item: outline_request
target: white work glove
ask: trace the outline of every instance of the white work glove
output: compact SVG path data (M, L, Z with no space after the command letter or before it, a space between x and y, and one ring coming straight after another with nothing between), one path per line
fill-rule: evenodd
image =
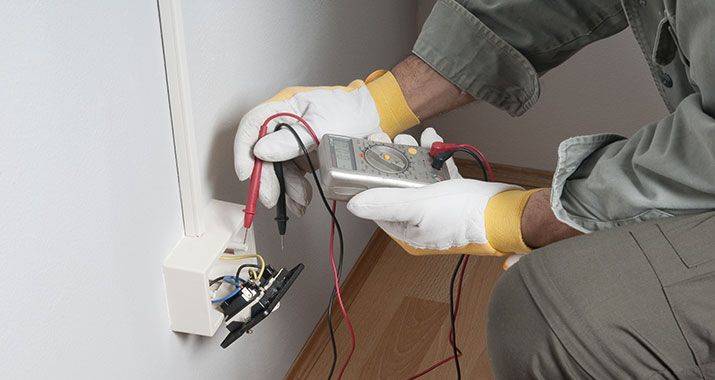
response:
M274 132L276 125L286 123L295 129L308 150L313 150L317 144L301 123L290 117L279 117L269 122L267 135L258 142L259 130L266 119L273 115L286 112L295 114L306 120L319 139L326 133L363 138L375 133L384 131L393 135L420 122L409 108L394 77L390 72L381 71L372 74L366 81L356 80L344 87L293 87L284 89L272 98L249 111L240 122L234 144L234 160L236 172L242 182L251 176L255 156L264 161L260 182L259 199L264 206L272 208L277 202L281 190L271 162L292 160L304 155L290 131L285 128ZM287 162L284 166L287 207L295 214L301 217L310 201L312 194L311 186L305 178L306 167L301 168L293 162ZM318 163L316 158L313 163L317 167Z
M522 212L528 198L534 191L525 192L520 186L464 179L457 173L453 175L452 170L456 171L456 166L449 171L452 179L418 188L378 188L367 190L353 197L347 205L349 211L359 217L373 220L409 253L416 255L439 254L470 254L500 256L515 252L528 252L529 248L522 242L520 224ZM434 141L442 140L430 127L421 135L422 146L430 147ZM395 142L403 144L402 137L398 136Z

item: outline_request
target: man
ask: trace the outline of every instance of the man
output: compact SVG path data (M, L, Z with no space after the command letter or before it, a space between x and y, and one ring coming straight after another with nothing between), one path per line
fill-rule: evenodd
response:
M591 42L613 35L630 25L643 51L658 89L672 114L642 128L629 139L613 135L581 136L564 141L559 148L559 160L551 188L529 193L508 185L456 179L416 189L372 189L355 196L347 206L358 217L373 219L411 254L464 253L494 255L535 250L501 277L492 295L489 314L488 339L491 366L497 379L715 379L715 217L715 154L715 3L711 0L439 0L424 26L411 55L391 70L340 88L290 88L249 112L242 120L236 138L236 168L241 181L251 176L252 154L267 161L287 161L301 154L288 131L273 132L256 143L258 126L270 115L280 112L296 112L311 123L319 136L328 133L365 137L383 131L391 137L429 117L480 99L519 117L539 99L539 77ZM289 207L300 215L310 200L310 188L297 167L291 164L287 173ZM278 187L272 170L263 170L261 200L269 208L276 203ZM306 133L302 140L314 147Z

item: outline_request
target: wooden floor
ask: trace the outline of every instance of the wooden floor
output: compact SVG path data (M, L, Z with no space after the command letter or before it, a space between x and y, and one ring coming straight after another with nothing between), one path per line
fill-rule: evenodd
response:
M452 349L448 339L450 325L449 310L449 280L457 261L457 256L433 256L417 257L407 254L382 231L378 229L342 287L343 299L357 336L357 348L342 379L398 379L405 380L451 355ZM491 290L502 272L503 258L472 257L466 270L462 299L457 321L457 342L463 353L460 363L464 379L492 379L486 348L486 313ZM326 379L329 371L332 355L326 320L324 316L284 379ZM502 165L494 165L495 179L528 187L545 187L550 185L551 173ZM334 380L350 349L350 334L338 308L334 308L333 315L339 358ZM420 379L456 379L454 363L450 361ZM479 170L470 162L457 162L464 177L478 177Z

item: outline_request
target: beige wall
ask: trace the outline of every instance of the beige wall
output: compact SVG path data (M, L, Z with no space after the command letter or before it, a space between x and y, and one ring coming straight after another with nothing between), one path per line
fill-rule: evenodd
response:
M668 112L660 99L645 62L629 29L615 36L588 46L564 64L548 73L541 80L541 97L539 102L522 117L514 118L486 103L470 105L447 114L427 120L422 124L436 127L447 141L471 143L481 148L490 161L543 169L554 169L556 161L556 149L560 141L571 136L607 132L612 132L629 136L645 123L662 118ZM420 0L418 8L418 21L420 25L428 14L432 0Z

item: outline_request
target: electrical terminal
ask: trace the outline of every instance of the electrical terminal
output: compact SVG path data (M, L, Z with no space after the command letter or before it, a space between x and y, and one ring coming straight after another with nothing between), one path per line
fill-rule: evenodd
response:
M224 255L219 258L220 263L216 266L223 268L224 275L216 277L207 284L212 290L212 303L224 316L224 323L229 331L228 335L221 344L224 349L245 333L252 330L254 326L280 307L280 300L296 279L303 269L303 264L298 264L295 268L288 270L284 268L277 270L267 264L262 256L257 254L235 255L241 251L235 251L230 244ZM225 266L229 262L234 262L241 259L239 266ZM233 268L231 272L226 273L228 268Z

